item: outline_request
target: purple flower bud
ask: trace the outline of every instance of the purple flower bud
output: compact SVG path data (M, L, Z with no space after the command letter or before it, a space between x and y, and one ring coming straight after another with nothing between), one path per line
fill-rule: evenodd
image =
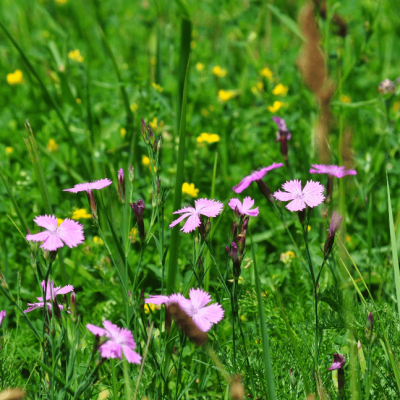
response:
M118 193L120 201L123 203L125 202L125 183L124 172L122 168L118 171Z
M338 370L338 391L340 395L344 395L344 388L345 380L344 369L345 361L346 361L344 356L337 353L334 353L334 357L333 362L330 368L326 369L329 371Z
M92 218L96 221L98 220L97 209L96 203L94 197L93 191L91 190L87 190L86 193L88 198L89 204L91 210Z
M249 221L249 217L246 217L243 222L241 232L237 237L238 247L240 256L243 257L245 246L246 237Z
M264 182L263 180L259 179L260 180L256 180L256 182L261 192L267 200L271 202L272 204L274 201L274 199L269 188L268 187Z
M233 242L235 239L236 241L237 233L237 224L235 221L232 226L230 237L230 241Z
M329 229L328 237L325 243L324 250L324 257L327 258L331 252L333 246L336 233L340 227L342 222L343 217L338 214L337 212L333 212L331 221Z
M144 204L142 199L139 199L135 204L135 202L130 204L131 208L132 208L137 220L138 225L138 229L141 240L144 241L145 239L145 232L143 219L143 215L145 208Z
M280 149L283 156L286 161L288 158L288 146L287 141L291 139L291 132L288 130L285 122L284 119L277 117L274 116L273 119L274 121L277 125L278 129L277 134L276 132L277 137L275 141L281 143L281 147Z
M236 243L232 241L230 251L228 247L226 247L227 254L228 253L229 254L232 260L233 264L233 274L234 278L238 279L240 275L241 270L240 265L241 267L241 261L239 257L238 247Z
M76 321L77 317L77 303L76 296L75 292L72 292L70 297L71 311L73 321Z

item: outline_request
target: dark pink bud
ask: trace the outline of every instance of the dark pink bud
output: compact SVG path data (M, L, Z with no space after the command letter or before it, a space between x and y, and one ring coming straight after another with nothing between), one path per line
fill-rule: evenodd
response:
M142 199L139 199L135 204L135 202L130 204L131 207L137 219L139 234L142 241L146 240L145 239L145 232L143 219L143 215L145 208L144 204Z
M256 180L256 182L261 192L267 200L271 202L272 204L274 201L274 199L269 188L268 187L264 182L263 180L259 179L260 180Z
M373 317L372 312L369 312L367 319L366 326L366 336L368 340L371 340L372 338L373 328L374 324L373 321Z
M345 377L344 372L345 358L344 356L337 353L334 353L334 359L332 364L331 367L327 369L329 371L338 370L338 390L340 395L343 395L344 393Z
M325 243L324 250L324 257L327 258L331 252L333 246L336 233L340 227L342 222L343 217L338 214L337 212L333 212L331 221L329 229L328 237Z
M94 220L98 220L97 212L97 208L96 203L94 197L93 191L90 189L86 191L86 193L88 198L89 204L91 210L92 216Z
M118 193L120 201L123 202L125 201L125 183L124 172L122 168L118 171Z

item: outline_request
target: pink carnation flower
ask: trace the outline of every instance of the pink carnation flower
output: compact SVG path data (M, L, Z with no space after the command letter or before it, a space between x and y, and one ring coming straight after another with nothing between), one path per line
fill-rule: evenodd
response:
M251 208L254 204L254 200L252 199L248 196L249 197L245 197L242 204L239 199L235 198L233 198L229 201L228 205L234 212L236 208L237 208L240 215L245 215L252 216L256 217L259 213L259 211L258 207L251 209Z
M308 181L303 190L301 187L301 180L292 180L285 183L282 187L286 192L276 191L273 195L277 200L284 201L292 201L285 207L292 212L297 211L302 211L308 206L312 208L320 204L324 201L325 197L323 194L324 188L325 187L318 182Z
M357 173L356 171L351 169L347 170L346 170L344 166L328 165L312 165L313 168L310 168L309 172L313 174L326 174L337 177L337 178L341 178L347 175L356 175Z
M182 209L174 212L174 214L183 214L176 220L169 225L170 229L179 223L186 218L188 218L185 224L181 230L185 233L191 232L201 225L200 215L203 215L207 217L214 217L218 215L221 211L223 207L222 203L218 201L206 199L199 199L195 201L195 208L189 206Z
M1 326L3 321L6 316L6 311L4 310L2 311L0 311L0 328Z
M67 218L58 226L57 218L53 215L47 215L43 216L37 216L34 220L37 225L46 229L45 231L34 234L28 234L25 238L29 241L43 242L40 247L49 251L54 251L66 245L71 248L76 246L84 241L83 226L77 222Z
M189 295L190 299L186 299L180 294L173 294L170 296L164 296L160 295L152 296L145 300L146 303L157 304L164 304L177 303L184 312L189 316L190 316L195 324L201 331L206 332L210 330L213 324L215 324L222 320L224 315L224 311L221 306L217 303L206 306L211 300L211 296L206 292L200 289L201 288L195 289L191 288Z
M120 328L106 319L103 323L104 329L100 327L87 323L86 328L95 335L102 337L104 336L110 339L99 347L99 349L102 358L115 358L122 359L122 352L129 363L140 364L142 358L138 353L134 351L136 344L133 338L132 332L125 328Z
M331 371L343 368L345 364L346 361L344 356L340 354L336 353L333 354L334 358L331 367L326 370Z
M76 184L73 188L67 189L62 190L64 191L68 191L73 193L77 193L82 191L91 192L93 188L94 189L101 189L108 186L112 184L112 181L107 178L99 180L93 182Z
M265 167L259 170L252 173L244 178L243 179L240 183L232 188L233 192L240 193L245 189L254 181L261 180L269 171L274 169L277 168L282 167L285 165L282 163L273 163L273 164L267 167Z
M46 309L52 309L52 303L56 302L56 296L59 295L66 294L73 291L74 289L72 285L68 285L64 287L58 286L60 287L55 287L54 281L48 282L45 289L45 281L41 282L42 287L45 292L46 296ZM38 303L28 303L29 308L23 312L26 313L32 311L38 308L44 308L44 302L43 297L37 297ZM63 305L57 304L61 311L64 309Z

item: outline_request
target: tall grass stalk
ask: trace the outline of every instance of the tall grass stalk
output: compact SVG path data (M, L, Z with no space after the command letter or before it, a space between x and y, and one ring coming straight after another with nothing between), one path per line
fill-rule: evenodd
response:
M258 304L258 308L261 331L262 336L263 352L264 365L267 384L268 396L268 400L276 400L276 396L274 378L272 363L269 345L269 337L267 329L263 300L261 293L261 288L259 274L256 259L256 251L255 246L252 241L252 237L250 235L251 241L252 253L253 259L255 282L255 287Z

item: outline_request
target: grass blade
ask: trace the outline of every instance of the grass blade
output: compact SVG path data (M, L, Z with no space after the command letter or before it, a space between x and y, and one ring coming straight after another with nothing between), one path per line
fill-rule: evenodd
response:
M265 314L261 292L261 288L258 270L256 260L255 248L252 242L252 250L253 260L255 279L256 293L257 297L259 314L261 330L263 347L264 364L268 388L268 400L275 400L276 398L273 370L272 367L271 356L269 346L269 337L266 324L265 318Z
M178 157L176 171L175 189L173 203L173 209L174 211L179 209L181 205L182 193L183 176L185 153L186 123L186 109L187 101L188 79L188 75L189 61L188 61L184 86L182 104L181 117L179 131L179 140ZM177 260L178 256L179 226L176 226L172 228L170 243L170 253L167 280L167 295L171 294L174 290L176 278L178 261Z
M394 224L393 220L393 216L391 203L390 192L388 177L387 178L387 188L388 202L389 224L390 234L391 240L391 244L393 264L394 276L396 292L396 296L398 309L400 316L400 280L399 267L397 247Z

